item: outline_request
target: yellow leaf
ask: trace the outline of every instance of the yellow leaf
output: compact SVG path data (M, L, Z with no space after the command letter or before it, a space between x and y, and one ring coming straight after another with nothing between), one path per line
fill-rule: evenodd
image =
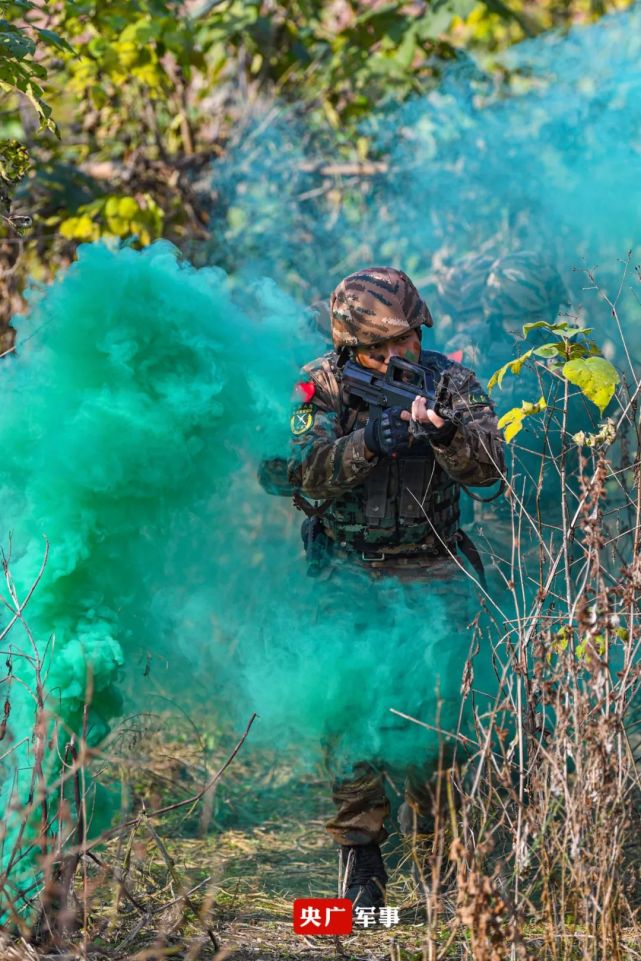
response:
M527 359L529 359L533 352L533 349L530 349L518 358L511 362L510 362L509 366L513 374L518 375Z
M97 238L98 234L98 229L89 216L84 214L78 217L72 217L65 220L60 224L59 232L64 237L71 239L82 241L89 241Z
M126 196L119 198L117 212L118 216L124 219L129 220L133 219L140 211L140 207L136 200L131 197Z
M523 401L520 407L513 408L504 414L498 421L498 427L504 430L505 439L508 443L519 433L523 426L523 420L527 417L539 413L547 407L546 402L543 396L535 403Z
M506 427L504 435L506 442L509 443L521 430L523 426L522 418L515 421Z
M490 378L488 382L488 390L491 391L496 384L502 389L502 381L508 370L518 376L524 363L530 358L533 353L532 348L519 357L513 360L509 361L495 372Z
M139 54L138 51L138 45L132 41L121 41L116 46L118 57L121 65L126 69L132 68L138 61Z

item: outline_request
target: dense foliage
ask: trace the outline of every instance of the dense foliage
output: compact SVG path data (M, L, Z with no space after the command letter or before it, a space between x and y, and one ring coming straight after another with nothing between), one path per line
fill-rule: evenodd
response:
M403 99L434 84L445 62L468 49L483 57L527 35L596 17L628 0L514 0L438 0L408 3L397 0L336 0L284 2L277 0L83 0L79 2L19 0L0 4L0 84L5 95L0 132L0 212L2 216L3 322L20 305L19 292L27 272L46 278L72 258L76 243L109 235L145 244L162 235L182 244L187 238L207 240L211 191L204 201L196 187L199 173L221 154L247 106L269 95L291 102L305 115L310 136L317 136L325 151L356 165L376 159L375 149L358 124L385 101Z

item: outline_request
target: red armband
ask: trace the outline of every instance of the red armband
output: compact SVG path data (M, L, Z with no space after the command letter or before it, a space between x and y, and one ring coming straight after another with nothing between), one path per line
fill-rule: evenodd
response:
M298 382L295 386L294 395L294 399L305 403L309 403L315 394L315 384L312 382Z

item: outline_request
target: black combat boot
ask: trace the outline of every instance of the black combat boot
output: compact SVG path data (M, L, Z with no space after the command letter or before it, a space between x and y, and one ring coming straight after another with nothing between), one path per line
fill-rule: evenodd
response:
M342 880L342 896L352 901L354 907L371 908L379 908L385 906L385 889L387 877L379 845L373 842L365 845L341 845L340 869Z

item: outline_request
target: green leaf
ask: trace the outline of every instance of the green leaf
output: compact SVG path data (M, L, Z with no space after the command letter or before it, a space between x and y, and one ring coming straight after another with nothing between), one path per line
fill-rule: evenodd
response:
M533 354L540 357L547 358L551 358L560 355L565 356L565 351L561 342L557 342L555 343L548 343L534 349Z
M0 55L4 58L9 58L22 61L26 57L34 54L36 47L35 42L21 30L5 20L0 20Z
M613 365L603 357L589 357L584 359L574 359L565 364L562 371L567 380L579 387L583 394L598 407L601 415L610 401L619 382L619 376Z
M574 360L574 359L588 356L591 352L585 344L575 343L568 344L567 356L566 360ZM600 356L600 351L597 352Z
M545 329L561 335L565 339L571 339L581 335L586 336L592 332L592 328L573 325L567 321L559 321L552 323L545 321L538 321L526 324L522 328L525 339L533 329Z
M565 339L570 339L574 338L578 336L586 336L592 332L593 328L585 327L572 327L566 332L564 334Z
M566 322L551 323L546 321L535 321L537 322L528 323L523 326L523 337L526 339L530 331L537 329L545 329L556 332L563 331L569 328L569 324Z
M63 52L74 54L75 52L73 47L63 38L53 31L43 28L35 27L36 30L40 39L46 44Z
M435 6L430 10L423 14L421 28L421 39L426 40L433 40L446 31L455 15L453 11L449 6L443 5L439 7Z
M408 29L396 52L395 60L398 66L403 70L407 70L411 67L417 47L417 37L415 29Z

